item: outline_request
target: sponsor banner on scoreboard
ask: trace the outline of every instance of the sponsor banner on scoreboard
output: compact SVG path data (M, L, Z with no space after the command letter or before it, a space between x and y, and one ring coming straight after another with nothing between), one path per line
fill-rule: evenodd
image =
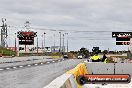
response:
M132 32L112 32L112 38L123 37L127 37L132 38Z

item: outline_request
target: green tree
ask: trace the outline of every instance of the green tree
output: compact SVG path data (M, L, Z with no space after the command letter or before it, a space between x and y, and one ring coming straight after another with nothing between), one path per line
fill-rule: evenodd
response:
M85 48L81 48L79 52L77 52L81 55L83 55L83 57L87 57L85 58L89 57L89 50L88 50Z

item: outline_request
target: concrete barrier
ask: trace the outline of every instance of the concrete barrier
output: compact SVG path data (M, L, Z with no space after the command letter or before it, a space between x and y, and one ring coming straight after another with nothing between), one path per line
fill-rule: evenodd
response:
M87 68L89 72L89 74L130 74L132 77L132 69L131 71L132 64L130 63L114 63L116 64L112 63L106 63L108 64L104 63L100 63L96 62L98 63L86 63Z
M64 74L62 75L51 82L48 86L44 87L45 88L77 88L75 80L73 80L74 78L72 74Z
M17 62L21 61L34 60L41 60L49 58L51 58L51 56L31 56L29 57L9 57L11 58L7 57L9 58L0 57L0 64L3 63Z
M43 88L82 88L82 86L77 83L76 78L80 75L84 75L89 73L90 74L128 74L132 75L132 69L131 71L132 64L130 63L114 63L116 64L112 63L100 63L96 62L98 63L81 63L77 65L74 69L72 69L61 76L57 78L48 85L45 87Z
M78 76L88 74L88 72L85 64L83 63L78 64L74 69L73 69L67 72L54 80L48 85L45 87L43 88L82 88L82 86L77 83L76 79Z

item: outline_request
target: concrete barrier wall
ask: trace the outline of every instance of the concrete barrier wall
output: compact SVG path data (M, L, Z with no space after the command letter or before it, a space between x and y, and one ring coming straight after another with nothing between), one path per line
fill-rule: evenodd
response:
M128 74L132 75L132 69L131 71L132 65L132 63L115 63L115 66L114 66L114 63L106 63L108 64L104 63L86 63L86 64L89 74L115 74L113 73L118 74ZM115 71L114 73L114 68L115 67Z
M90 75L91 74L114 74L114 70L113 72L114 68L114 64L108 63L110 64L100 63L86 63L87 69Z
M54 80L48 85L45 87L43 88L77 88L76 81L75 83L74 76L71 74L64 74L60 76Z
M0 63L10 62L19 61L34 60L35 59L40 60L48 58L51 58L51 56L32 56L28 57L18 57L6 58L1 57L0 59Z
M43 88L82 88L81 85L78 84L76 80L76 78L80 75L88 74L86 67L87 66L83 63L78 64L74 69L72 69L61 76L52 81L50 84Z
M100 63L96 62L98 63L84 63L86 64L82 63L78 64L76 67L68 72L57 78L48 85L45 87L43 88L82 88L78 83L77 85L76 78L77 76L82 75L86 73L87 75L87 72L85 72L87 69L89 75L90 74L115 74L113 73L118 74L128 74L132 75L132 69L131 71L132 64L130 63L114 63L116 64L112 63Z
M119 63L115 64L115 73L118 74L130 74L132 77L132 69L131 71L132 67L132 63Z

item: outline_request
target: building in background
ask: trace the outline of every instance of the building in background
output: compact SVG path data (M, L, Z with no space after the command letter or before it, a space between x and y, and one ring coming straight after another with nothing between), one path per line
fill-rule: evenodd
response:
M8 47L6 48L13 51L17 50L17 46L15 50L15 47Z
M51 52L65 52L65 45L64 47L62 46L60 50L60 46L51 46Z

